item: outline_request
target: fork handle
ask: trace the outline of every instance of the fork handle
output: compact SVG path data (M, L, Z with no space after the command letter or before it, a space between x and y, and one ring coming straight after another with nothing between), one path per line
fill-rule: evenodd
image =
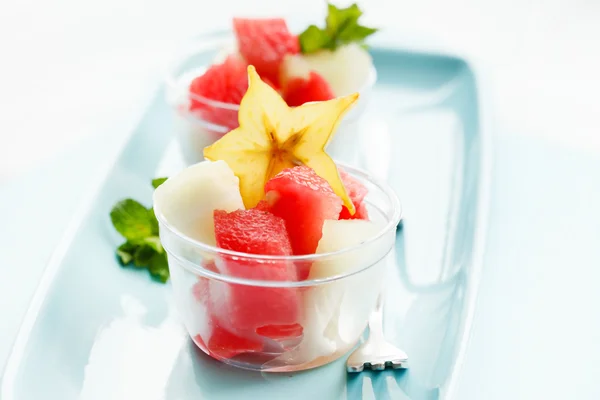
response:
M377 299L375 310L370 314L368 326L370 331L368 341L378 341L384 339L383 326L383 301L384 303L383 294L383 289L379 295Z

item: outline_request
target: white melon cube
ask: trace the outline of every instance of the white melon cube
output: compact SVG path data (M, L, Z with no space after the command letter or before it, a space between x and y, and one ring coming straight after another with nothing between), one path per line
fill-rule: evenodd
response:
M322 231L323 235L319 242L316 253L326 253L333 252L358 245L367 240L377 235L383 226L374 222L363 220L325 220ZM368 259L373 257L362 252L352 251L346 255L329 260L320 261L313 264L310 271L309 279L315 279L344 274L350 270L360 268L369 263Z
M357 275L310 288L304 295L304 340L295 352L303 354L302 360L309 360L328 355L341 348L345 348L356 339L364 327L365 317L372 307L371 300L367 305L359 304L365 301L360 293L362 284L367 291L370 286L378 287L376 272L367 271ZM361 220L326 220L323 227L323 234L317 249L317 253L328 253L355 246L375 236L382 229L382 225L374 222ZM375 263L382 255L373 253L367 254L357 250L331 259L315 262L311 267L309 279L317 279L343 274ZM357 312L350 310L354 306ZM346 312L348 316L341 317Z
M326 50L321 50L312 54L306 54L288 55L284 58L281 75L281 81L284 85L288 79L297 77L308 79L310 71L314 71L318 73L328 82L337 97L351 94L360 90L367 82L373 66L372 59L369 53L357 44L350 44L340 47L334 51Z
M154 191L154 205L156 212L161 214L168 223L180 232L205 244L216 245L214 229L213 211L217 209L229 212L244 208L239 188L239 180L225 161L205 161L189 167L165 182Z

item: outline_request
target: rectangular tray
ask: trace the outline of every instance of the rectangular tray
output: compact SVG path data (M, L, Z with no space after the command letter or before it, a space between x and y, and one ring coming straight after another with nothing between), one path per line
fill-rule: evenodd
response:
M145 273L119 268L113 252L120 239L110 225L108 214L114 202L129 196L150 204L152 178L175 172L183 166L177 146L171 141L171 113L164 100L165 89L161 88L92 201L79 213L45 272L19 334L2 379L1 399L79 398L84 399L161 399L298 398L354 399L386 396L393 398L430 399L452 398L453 388L468 341L476 299L485 229L489 180L489 136L483 127L476 76L472 68L462 59L452 55L395 48L384 37L371 50L379 76L363 127L364 167L389 181L401 197L405 215L395 251L397 263L388 267L385 319L387 337L410 355L410 370L346 375L343 358L327 366L297 374L263 374L233 369L202 354L190 341L179 320L172 301L171 288L152 282Z

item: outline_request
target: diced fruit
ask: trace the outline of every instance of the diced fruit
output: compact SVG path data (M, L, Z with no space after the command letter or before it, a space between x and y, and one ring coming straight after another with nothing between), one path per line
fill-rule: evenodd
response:
M368 52L355 42L341 47L334 51L326 50L322 50L315 53L303 55L304 60L310 70L318 72L329 84L336 96L343 96L358 91L367 81L372 68L372 59Z
M300 78L293 78L287 81L287 83L283 90L283 97L287 104L291 107L299 106L307 102L316 101L324 101L332 99L335 97L328 83L324 80L322 76L315 72L311 71L308 79Z
M248 88L247 65L244 60L234 55L229 55L224 62L219 64L213 64L203 75L199 76L193 80L190 86L190 111L199 112L202 118L208 122L227 127L231 129L238 127L237 110L225 107L215 106L209 102L214 101L236 105L240 103Z
M194 338L198 345L206 350L213 356L219 358L230 358L243 353L262 351L263 345L260 340L237 335L221 327L217 322L213 320L211 334L207 344L206 344L200 335L196 335Z
M209 283L209 278L199 276L197 277L198 281L192 286L192 294L197 301L205 305L209 304L209 294L208 287ZM214 272L218 272L215 261L211 259L212 260L206 260L202 263L202 267L207 270Z
M210 245L216 245L214 230L213 213L215 209L230 211L244 208L239 189L239 181L225 161L207 161L190 166L177 175L169 179L157 188L154 193L155 212L160 212L171 225L176 227L181 233L201 242Z
M286 55L283 62L280 73L280 80L282 88L282 95L287 104L292 107L298 106L307 102L316 101L324 101L329 100L335 97L330 85L319 73L311 70L303 55L299 54L297 55Z
M217 316L218 314L214 312L212 304L210 300L210 279L198 276L198 281L192 286L192 294L197 302L203 304L206 308L208 326L207 341L203 340L199 333L194 339L198 344L211 354L219 357L228 358L235 356L242 353L262 351L262 340L254 334L237 335L224 328L219 324ZM257 328L255 333L260 336L267 337L275 341L286 340L293 338L298 338L302 336L303 328L299 323L284 325L268 325ZM204 267L212 271L217 272L216 265L212 260L204 263Z
M270 206L268 202L265 200L261 200L254 208L254 209L262 211L268 211L270 210Z
M327 286L318 287L313 290L305 297L304 308L308 310L314 308L321 311L320 315L317 311L307 313L303 324L308 327L312 322L319 323L325 328L325 336L338 337L350 343L360 331L364 329L364 323L354 315L368 315L369 310L373 308L375 296L366 296L364 301L356 302L356 292L363 287L368 287L377 290L382 279L381 268L373 268L374 264L380 261L389 245L389 240L379 240L359 248L352 248L378 235L383 230L383 224L362 220L338 220L336 221L325 221L322 238L317 249L317 253L327 253L348 249L344 253L314 262L310 270L309 279L319 279L346 274L366 268L371 267L357 275L332 282Z
M290 32L284 19L279 18L275 19L250 19L234 18L233 25L237 40L239 50L242 55L249 64L254 65L260 76L278 85L280 64L286 54L297 54L300 50L298 38Z
M311 69L303 54L288 54L283 58L283 62L281 64L281 69L279 72L279 81L282 87L286 86L290 79L299 78L308 79Z
M326 153L325 149L342 117L358 98L357 94L322 102L309 103L295 108L290 108L276 91L261 80L253 66L248 66L249 88L240 105L239 116L240 127L229 132L216 142L204 149L204 155L207 160L225 160L240 180L240 189L246 208L254 208L264 196L264 186L267 181L286 168L290 168L301 163L311 168L321 177L325 179L347 207L354 213L354 206L347 195L334 162Z
M303 54L299 54L293 55L289 54L284 57L281 65L279 78L281 86L285 86L289 79L296 78L301 78L308 79L311 71L310 67Z
M360 219L369 220L368 213L366 206L363 201L369 190L359 181L346 172L340 169L339 172L347 193L355 207L356 211L355 215L351 215L348 209L344 206L342 206L342 210L339 217L340 220L345 219Z
M234 55L230 55L221 63L211 65L205 73L195 78L190 85L190 92L194 95L202 96L206 99L233 104L239 104L248 87L247 72L247 65L244 60ZM204 103L199 103L192 98L190 109L206 107Z
M218 324L217 322L213 328L211 336L209 340L208 347L213 354L225 358L230 358L242 353L261 351L263 347L262 343L258 340L236 335L224 329Z
M352 217L352 219L369 220L369 216L366 202L362 201L364 202L361 202L356 210L355 214ZM348 214L345 215L349 215L349 212Z
M272 288L228 283L210 280L210 295L212 306L219 324L230 331L242 334L256 334L261 327L272 325L292 325L298 322L300 302L296 288ZM239 210L229 213L217 210L214 214L214 220L217 245L224 249L259 255L291 255L291 248L283 219L268 212L252 209L250 210ZM296 271L293 263L284 260L264 261L223 256L215 262L220 273L226 275L255 280L272 281L296 281Z
M198 281L192 286L192 294L195 299L199 302L204 304L208 304L208 294L209 296L208 288L208 284L209 280L204 277L198 277Z
M230 213L220 210L214 210L214 216L215 232L217 244L220 248L252 254L263 255L291 255L291 249L290 242L285 227L284 220L268 212L254 209L249 210L238 210Z
M322 237L318 245L316 252L318 254L333 252L358 245L363 242L377 235L381 230L382 226L374 222L361 220L327 220L323 225ZM360 262L361 258L357 257L357 251L345 256L336 257L330 260L324 260L315 262L310 270L309 279L315 279L328 277L345 273L352 269L364 267Z
M360 291L360 287L370 288L375 287L368 279L372 276L367 274L334 281L323 285L312 287L304 293L303 302L305 312L302 324L305 328L303 334L304 340L292 355L308 361L322 356L326 356L344 343L339 340L345 336L339 324L342 314L347 314L353 321L364 322L357 319L356 314L347 308L343 310L344 300L349 295L356 305L363 302L357 300L356 293ZM323 225L323 234L316 253L328 253L355 246L379 233L381 226L370 221L352 220L326 220ZM374 255L379 257L381 253L375 253L371 249L359 249L343 254L316 261L312 265L308 279L314 279L325 278L346 273L364 267L377 260L373 260Z
M318 254L333 252L358 245L363 242L377 235L382 229L381 225L374 222L361 220L327 220L323 225L322 237L318 245L316 252ZM361 259L369 258L371 254L365 254L365 257L357 257L358 252L354 251L347 255L335 257L330 260L324 260L315 262L311 268L310 272L309 279L315 279L328 277L345 273L352 269L367 266L361 264Z
M269 204L271 213L284 219L294 255L314 254L322 234L323 222L328 219L338 219L342 205L340 198L334 193L327 181L317 175L311 168L304 166L298 166L281 172L265 184L265 199Z
M233 333L222 327L217 320L209 299L209 290L210 280L201 276L192 288L192 293L196 301L205 305L206 309L208 325L208 333L207 340L203 339L201 333L195 336L194 341L201 347L213 356L220 358L230 358L243 353L261 351L263 346L260 340L255 337L240 336Z
M256 332L258 335L270 338L274 340L284 340L284 339L300 337L303 333L303 326L297 323L293 324L287 325L269 325L257 328Z

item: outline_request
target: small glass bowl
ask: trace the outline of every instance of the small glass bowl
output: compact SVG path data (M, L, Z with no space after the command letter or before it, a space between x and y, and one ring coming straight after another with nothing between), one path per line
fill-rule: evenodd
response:
M213 358L240 368L270 372L298 371L324 365L342 356L355 345L363 332L382 286L386 266L390 260L390 252L395 242L397 225L401 217L400 203L392 189L359 170L344 166L345 170L364 184L369 191L365 199L370 218L379 228L375 235L355 246L328 253L299 256L263 256L224 250L198 241L185 235L162 214L160 202L155 201L155 212L159 223L161 243L167 252L172 283L178 309L189 334L199 348ZM314 276L314 268L318 268L320 278L308 280L279 280L282 271ZM329 276L327 272L335 269L344 273ZM185 201L195 204L194 198Z
M208 146L228 132L238 126L237 117L239 105L212 100L189 92L189 86L194 78L204 73L211 64L224 60L227 55L235 51L232 34L222 33L199 37L184 46L176 60L171 67L166 79L167 87L167 101L173 110L174 124L174 133L179 143L186 162L190 165L204 160L203 149ZM373 66L365 83L358 90L360 97L355 106L344 116L327 148L328 152L333 158L352 165L358 165L360 132L359 123L367 106L373 87L377 79L377 73Z

